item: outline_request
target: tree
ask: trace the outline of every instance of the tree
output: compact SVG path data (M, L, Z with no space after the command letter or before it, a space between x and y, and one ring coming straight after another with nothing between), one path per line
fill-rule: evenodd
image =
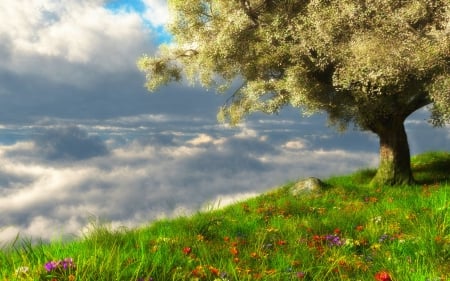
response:
M218 119L235 125L247 114L257 111L272 114L289 105L300 108L304 114L326 111L330 123L343 131L351 124L362 130L369 130L380 137L380 164L372 183L395 185L414 183L411 171L409 146L404 126L405 119L416 110L428 105L431 110L430 121L436 126L450 122L450 2L446 0L206 0L168 0L173 20L168 27L173 36L173 44L160 46L157 56L144 56L139 59L138 66L146 75L146 87L152 92L160 86L187 78L194 83L199 82L205 87L214 88L221 92L234 91L227 103L219 110ZM237 81L242 81L241 87L235 87Z

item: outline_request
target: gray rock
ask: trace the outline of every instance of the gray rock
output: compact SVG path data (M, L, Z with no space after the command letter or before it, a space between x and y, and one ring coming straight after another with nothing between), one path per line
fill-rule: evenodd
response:
M321 191L322 190L326 187L326 184L319 179L314 177L310 177L299 181L293 186L292 186L290 191L293 196L296 196L304 194L316 193Z

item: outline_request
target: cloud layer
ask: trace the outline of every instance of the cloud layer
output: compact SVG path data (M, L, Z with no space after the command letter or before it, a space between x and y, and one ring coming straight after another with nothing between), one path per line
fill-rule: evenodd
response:
M206 122L185 130L177 125L177 120L158 118L145 120L143 115L140 123L148 126L152 123L154 128L134 136L117 128L125 125L123 119L101 132L96 125L92 124L81 127L40 128L35 134L34 140L18 142L12 145L3 145L0 149L2 187L0 191L0 225L4 226L0 233L0 240L7 241L19 231L24 235L49 239L69 234L80 235L79 230L85 228L92 216L109 221L114 225L135 226L149 222L160 217L189 214L210 205L223 204L260 193L288 180L311 175L322 176L350 171L358 167L374 164L377 156L370 152L347 152L339 148L314 147L308 140L297 137L292 140L290 134L273 139L268 126L265 134L246 126L236 129L229 129ZM176 132L164 128L178 128ZM304 143L301 147L291 143Z
M91 120L72 127L72 121L61 122L57 127L39 120L29 128L0 128L0 133L28 131L30 136L13 144L5 144L0 147L0 211L3 215L0 219L0 241L12 240L19 231L24 236L54 239L77 236L88 227L90 219L95 218L110 222L114 226L124 226L133 227L148 223L158 218L185 215L214 206L223 205L261 193L287 181L312 176L323 178L353 171L365 167L375 167L378 161L377 140L373 135L351 131L341 136L332 130L320 125L324 121L323 117L300 121L287 115L280 118L256 118L235 129L224 127L203 119L192 122L184 122L183 117L174 115L139 115L100 122ZM434 146L420 139L415 140L415 146L433 149L450 149L448 144L450 135L446 129L432 131L419 119L410 119L407 124L409 135L432 132L441 141L435 141Z

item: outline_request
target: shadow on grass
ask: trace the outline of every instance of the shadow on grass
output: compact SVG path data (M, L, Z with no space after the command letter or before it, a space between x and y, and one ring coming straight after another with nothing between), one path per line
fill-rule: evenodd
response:
M377 171L376 169L364 169L356 172L352 175L353 181L354 183L359 184L369 184L372 179L375 175Z
M428 152L412 157L411 162L412 173L417 185L446 184L450 182L450 152ZM370 168L368 169L361 169L350 175L346 176L340 176L335 178L331 178L328 182L332 185L339 185L354 188L360 186L368 186L375 175L378 169Z
M450 181L450 152L429 152L417 156L412 158L412 167L413 175L418 184L429 184L442 183L444 184Z

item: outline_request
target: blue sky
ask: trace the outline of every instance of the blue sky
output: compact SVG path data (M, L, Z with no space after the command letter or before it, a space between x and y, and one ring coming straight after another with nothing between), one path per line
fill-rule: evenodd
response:
M255 115L236 128L218 125L215 118L217 109L227 98L199 88L189 87L182 83L168 86L153 94L147 93L143 86L145 77L136 70L136 59L143 54L156 52L157 45L171 37L161 32L168 17L165 0L130 1L72 0L59 1L43 0L39 1L0 1L0 16L3 20L0 31L0 179L0 242L13 240L17 234L48 239L80 235L80 229L85 230L92 216L111 222L112 226L139 226L157 218L189 214L217 202L227 203L258 194L286 181L309 176L326 177L377 164L378 140L371 134L351 130L341 135L325 125L325 117L320 115L305 119L295 109L288 109L276 116ZM433 129L427 123L427 112L423 110L410 117L406 124L413 154L435 149L450 149L448 128Z
M135 13L141 15L144 25L148 28L153 31L153 41L159 44L164 43L170 43L172 39L171 35L166 31L165 27L160 20L164 21L166 14L161 8L167 1L147 1L149 5L146 5L145 1L139 0L110 0L105 3L105 8L115 13ZM152 5L151 6L152 2L157 4Z
M139 0L111 0L106 3L106 8L115 11L125 10L127 12L136 12L141 13L145 11L146 7L145 3L143 1Z

